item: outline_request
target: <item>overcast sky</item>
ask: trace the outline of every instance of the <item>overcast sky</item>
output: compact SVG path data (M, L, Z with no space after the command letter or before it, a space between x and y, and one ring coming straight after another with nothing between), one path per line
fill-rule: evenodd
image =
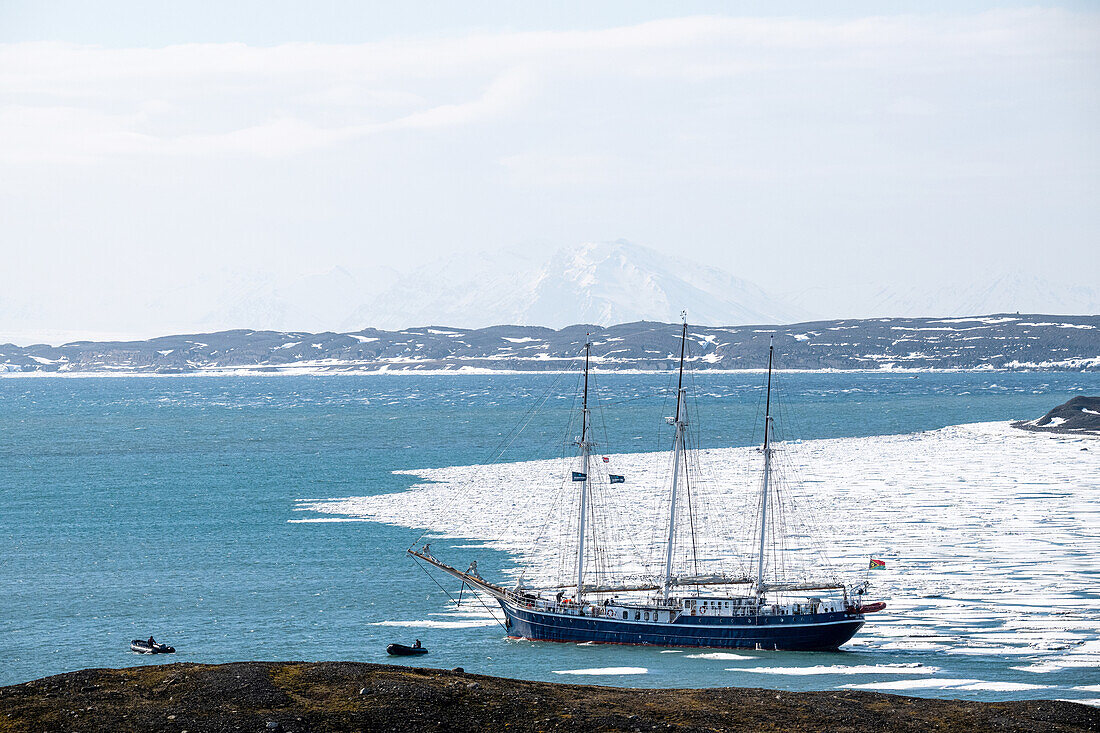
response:
M1059 284L1095 285L1100 273L1100 15L1096 3L1033 4L852 2L824 13L817 3L637 2L481 3L239 2L2 2L0 21L0 335L27 329L104 333L181 328L170 316L141 317L163 292L211 303L246 278L283 280L340 266L359 274L380 267L407 270L445 255L524 244L546 248L621 238L716 266L779 293L821 285L858 288L875 281L908 288L960 277L980 281L992 272L1033 273Z

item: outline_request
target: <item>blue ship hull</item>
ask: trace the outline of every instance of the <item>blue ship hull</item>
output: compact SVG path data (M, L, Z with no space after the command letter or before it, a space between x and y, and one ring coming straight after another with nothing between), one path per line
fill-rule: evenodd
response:
M835 650L850 639L864 623L863 615L844 612L823 613L802 615L775 615L716 617L682 616L672 622L645 622L555 613L514 606L504 600L498 600L506 616L509 636L541 641L578 642L685 647L740 648L773 650L818 651Z

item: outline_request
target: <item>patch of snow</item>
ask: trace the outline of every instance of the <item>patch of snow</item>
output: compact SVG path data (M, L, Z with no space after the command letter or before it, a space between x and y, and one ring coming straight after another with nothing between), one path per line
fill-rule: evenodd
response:
M993 317L971 317L967 318L941 319L935 321L941 323L983 323L988 325L992 325L1020 320L1019 318L1011 317L991 318Z
M892 326L891 330L899 331L922 332L928 331L937 332L957 332L959 329L948 328L944 327L914 327ZM970 329L962 329L966 331Z
M1018 322L1016 326L1050 327L1090 330L1095 328L1093 325L1050 322Z
M1046 360L1039 362L1023 362L1016 360L1009 361L1004 364L1004 368L1011 369L1071 369L1076 370L1094 368L1100 367L1100 356L1095 357L1075 358L1059 360Z
M607 675L611 676L628 675L640 675L648 673L648 669L643 667L606 667L604 668L594 668L567 670L553 670L553 674L566 675Z

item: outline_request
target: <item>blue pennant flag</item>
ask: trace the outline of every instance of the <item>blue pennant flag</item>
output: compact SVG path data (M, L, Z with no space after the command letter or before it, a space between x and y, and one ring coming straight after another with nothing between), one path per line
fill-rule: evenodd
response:
M625 483L625 476L621 475L609 474L610 484Z
M582 472L576 472L575 470L572 474L572 481L576 482L579 481L587 481L587 474Z

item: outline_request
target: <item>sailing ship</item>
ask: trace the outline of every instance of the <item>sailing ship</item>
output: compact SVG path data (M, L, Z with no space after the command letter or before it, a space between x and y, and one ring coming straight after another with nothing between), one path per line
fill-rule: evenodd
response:
M585 344L581 431L574 443L579 453L579 471L572 472L572 482L579 484L576 548L571 583L546 588L506 587L482 578L473 563L465 573L433 556L428 545L407 553L461 580L467 586L496 600L503 612L509 637L541 641L777 650L835 650L847 641L865 624L865 615L884 609L885 603L864 603L865 582L849 586L837 580L782 580L768 573L769 557L765 543L769 522L773 469L772 361L775 347L769 346L759 501L758 542L753 571L736 574L722 573L676 572L673 560L678 541L678 494L687 490L686 433L688 426L684 371L688 326L685 318L680 336L680 355L675 417L667 419L675 428L672 450L672 474L663 567L640 581L610 584L586 579L589 500L591 495L592 423L589 405L589 363L591 342Z

